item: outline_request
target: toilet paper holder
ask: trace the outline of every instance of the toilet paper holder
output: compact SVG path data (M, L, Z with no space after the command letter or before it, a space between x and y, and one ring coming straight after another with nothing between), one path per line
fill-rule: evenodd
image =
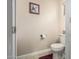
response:
M44 39L48 36L46 34L42 34L40 35L41 39Z

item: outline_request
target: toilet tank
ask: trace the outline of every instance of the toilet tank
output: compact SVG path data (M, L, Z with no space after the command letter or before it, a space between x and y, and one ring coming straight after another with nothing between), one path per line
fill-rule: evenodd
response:
M60 43L66 44L65 43L65 34L61 34L60 37Z

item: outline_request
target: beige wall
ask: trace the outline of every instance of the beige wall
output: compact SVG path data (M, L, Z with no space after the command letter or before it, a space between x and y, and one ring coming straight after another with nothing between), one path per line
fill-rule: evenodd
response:
M65 2L64 4L65 0L62 0L58 3L60 4L59 9L60 9L59 12L59 20L60 18L59 23L59 29L61 33L64 29L65 31L65 11L64 13L65 9L64 11L65 7Z
M16 33L17 47L17 55L21 55L36 51L37 51L51 47L50 46L50 44L54 43L56 40L57 35L59 35L60 31L60 23L59 21L61 20L59 14L60 7L59 9L60 3L56 0L16 0ZM29 3L30 1L36 3L40 5L40 15L30 14L29 11ZM40 35L42 34L46 34L47 36L47 38L43 40L40 39Z

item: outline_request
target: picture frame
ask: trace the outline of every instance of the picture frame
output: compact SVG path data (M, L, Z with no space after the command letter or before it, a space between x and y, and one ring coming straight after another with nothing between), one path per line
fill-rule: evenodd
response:
M30 2L29 5L29 13L34 14L40 14L40 5L32 2Z

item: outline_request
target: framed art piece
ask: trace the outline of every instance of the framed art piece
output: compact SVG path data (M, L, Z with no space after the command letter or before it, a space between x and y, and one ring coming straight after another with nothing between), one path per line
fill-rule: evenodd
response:
M30 2L29 5L29 12L32 14L40 14L40 5L35 3Z

